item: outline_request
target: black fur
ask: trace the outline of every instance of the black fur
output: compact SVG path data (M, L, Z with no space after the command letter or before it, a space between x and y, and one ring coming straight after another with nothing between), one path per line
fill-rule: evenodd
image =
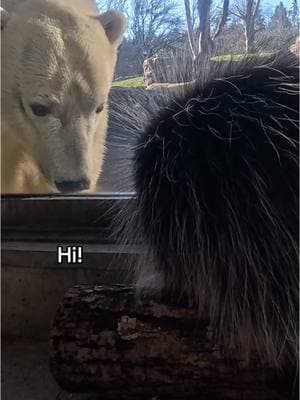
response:
M272 61L249 61L227 66L226 70L197 81L192 89L174 99L168 98L163 102L144 100L137 112L135 121L127 126L138 135L133 158L133 175L136 198L132 203L132 208L123 214L127 236L129 226L147 247L137 270L139 285L142 289L161 289L171 301L182 302L198 309L200 318L209 318L210 324L227 347L239 352L243 360L256 354L263 363L279 368L298 363L298 198L299 77L297 60L290 52L276 56ZM133 107L127 114L132 120Z

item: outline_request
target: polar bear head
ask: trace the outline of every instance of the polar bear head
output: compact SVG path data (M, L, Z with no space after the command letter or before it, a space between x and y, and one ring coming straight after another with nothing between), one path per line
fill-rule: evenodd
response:
M72 1L54 0L27 0L12 13L2 10L1 15L2 43L2 114L4 130L8 129L10 137L35 164L50 186L63 192L89 189L95 186L102 165L105 143L108 95L112 82L118 47L123 34L125 25L123 14L116 11L109 11L101 15L72 6Z

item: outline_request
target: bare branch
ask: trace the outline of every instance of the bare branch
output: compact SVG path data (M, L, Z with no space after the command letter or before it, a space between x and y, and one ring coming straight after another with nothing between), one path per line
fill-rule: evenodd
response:
M239 13L236 13L231 10L229 11L230 13L231 14L239 18L240 19L245 20L245 16Z
M215 32L213 36L213 40L220 35L220 34L222 30L225 25L228 18L229 6L229 0L224 0L223 4L222 13L218 24Z
M181 32L182 19L178 15L177 5L171 0L133 0L133 9L130 33L134 44L140 46L143 53L147 57L152 55L156 52L163 48L167 48L170 42L175 41Z
M253 15L253 17L255 20L258 14L260 4L260 0L257 0L257 1Z
M241 19L243 22L245 33L246 52L252 52L254 48L254 39L256 31L255 28L255 21L257 17L259 12L260 0L254 1L256 0L244 0L246 1L241 1L235 5L235 12L231 10L231 13Z

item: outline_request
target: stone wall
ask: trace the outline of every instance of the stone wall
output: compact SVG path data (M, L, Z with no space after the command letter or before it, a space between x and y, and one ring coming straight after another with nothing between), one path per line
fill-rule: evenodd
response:
M169 77L172 66L171 58L162 57L158 55L151 56L153 57L145 59L143 64L144 76L144 81L147 87L148 86L154 83L160 83L167 82L171 79Z

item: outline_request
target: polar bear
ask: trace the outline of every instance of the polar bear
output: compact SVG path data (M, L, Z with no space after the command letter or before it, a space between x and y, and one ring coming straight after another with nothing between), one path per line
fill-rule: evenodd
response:
M122 13L112 10L99 15L95 3L91 0L38 0L12 1L2 1L1 17L2 45L1 131L2 147L1 177L2 181L2 193L32 193L94 191L101 171L105 149L108 107L107 103L109 91L111 87L118 49L125 29L125 21Z

